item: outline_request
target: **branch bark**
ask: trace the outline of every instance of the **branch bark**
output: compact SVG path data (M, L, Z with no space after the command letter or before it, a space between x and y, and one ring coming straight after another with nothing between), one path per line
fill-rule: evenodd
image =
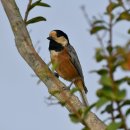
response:
M105 130L106 128L106 126L94 113L90 112L84 117L83 118L81 114L79 114L79 110L84 110L85 108L83 104L81 103L77 97L71 94L69 90L66 90L64 89L66 86L54 76L46 64L37 53L33 47L31 39L27 30L24 22L22 18L18 8L15 2L15 0L1 0L3 6L10 23L12 30L14 34L16 46L18 51L28 64L33 70L36 74L43 82L47 87L50 94L51 94L57 98L61 103L64 103L69 112L72 113L76 114L76 115L82 124L87 127L91 130Z

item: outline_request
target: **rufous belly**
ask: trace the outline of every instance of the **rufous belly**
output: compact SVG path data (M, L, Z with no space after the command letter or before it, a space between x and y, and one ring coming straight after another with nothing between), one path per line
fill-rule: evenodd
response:
M51 60L54 67L55 65L55 69L56 71L59 75L60 76L64 79L69 81L73 81L72 80L79 77L79 75L75 67L71 61L70 57L65 50L61 52L59 52L51 51Z

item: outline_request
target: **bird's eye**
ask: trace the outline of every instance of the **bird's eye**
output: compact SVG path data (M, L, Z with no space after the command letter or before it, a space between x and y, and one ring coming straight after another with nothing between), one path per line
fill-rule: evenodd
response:
M57 35L57 37L60 37L61 36L58 32Z

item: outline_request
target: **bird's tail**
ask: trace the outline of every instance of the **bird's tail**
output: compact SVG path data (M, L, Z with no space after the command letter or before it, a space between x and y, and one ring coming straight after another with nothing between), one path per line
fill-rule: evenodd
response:
M84 90L81 90L80 92L83 102L85 106L89 106L87 98L86 99L86 94Z
M88 101L86 95L87 90L82 80L80 78L78 81L77 79L74 83L77 88L78 86L78 88L80 92L81 97L84 105L87 106L89 106Z

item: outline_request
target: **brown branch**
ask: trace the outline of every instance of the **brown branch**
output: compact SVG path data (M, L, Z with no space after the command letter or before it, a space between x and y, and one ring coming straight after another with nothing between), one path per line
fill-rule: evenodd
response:
M113 43L113 26L112 19L113 15L112 17L112 12L110 12L109 15L109 44L112 48L112 43L113 45L112 41ZM109 0L109 4L113 1Z
M114 61L110 60L109 59L112 59L113 55L113 54L110 50L109 57L109 58L107 61L108 63L109 75L111 79L112 83L112 88L114 93L116 93L117 89L117 85L116 85L114 77L113 68L112 66L113 62ZM113 34L113 23L112 16L112 12L110 12L109 15L109 44L108 42L109 46L113 47L113 36L112 38ZM116 101L117 107L117 111L119 112L121 120L122 120L122 123L125 130L128 130L126 123L126 120L122 112L120 106L119 108L119 103L120 102ZM115 121L114 112L113 110L111 113L112 119L112 121ZM114 110L114 104L113 106L114 101L111 102L111 103ZM113 0L109 0L109 5L112 1Z
M37 53L34 48L32 44L32 42L29 35L24 23L24 22L21 16L18 8L15 2L15 0L1 0L3 6L8 18L14 34L15 38L16 47L21 55L36 74L48 88L49 93L56 97L61 103L65 103L65 107L72 113L75 113L79 119L82 124L87 127L91 130L105 130L106 128L106 126L94 113L90 112L83 118L81 114L79 114L79 110L84 110L85 108L83 105L76 96L72 95L69 90L66 90L62 88L67 87L55 77L49 69L47 65L45 63Z

